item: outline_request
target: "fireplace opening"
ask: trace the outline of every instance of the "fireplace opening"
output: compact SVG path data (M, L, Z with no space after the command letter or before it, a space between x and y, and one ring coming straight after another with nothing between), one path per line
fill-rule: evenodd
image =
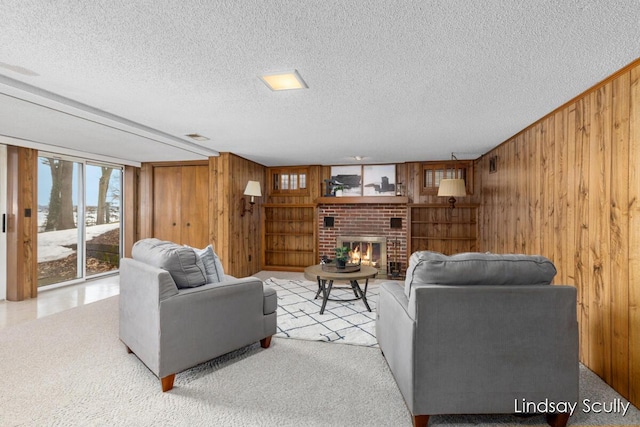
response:
M387 251L386 238L378 236L341 236L337 238L337 247L345 246L349 248L349 262L371 266L378 269L379 274L383 275L387 275Z

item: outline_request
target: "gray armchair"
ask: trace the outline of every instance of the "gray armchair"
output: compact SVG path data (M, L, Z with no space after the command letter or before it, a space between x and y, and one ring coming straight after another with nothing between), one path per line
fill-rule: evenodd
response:
M176 373L259 340L263 348L269 347L272 335L276 332L276 293L255 277L237 279L221 274L222 282L198 285L194 278L202 266L192 249L148 238L142 249L134 247L133 256L142 260L122 258L120 264L120 340L161 380L163 392L172 389ZM179 288L175 281L184 286ZM182 270L176 273L175 268Z
M449 257L431 252L412 253L404 289L395 282L382 283L377 311L376 332L380 347L417 426L427 426L430 414L470 414L515 413L522 402L578 402L578 333L576 315L576 288L569 286L549 285L556 272L552 263L542 256L502 255L467 253ZM547 420L552 426L565 426L569 417L569 413L548 413Z

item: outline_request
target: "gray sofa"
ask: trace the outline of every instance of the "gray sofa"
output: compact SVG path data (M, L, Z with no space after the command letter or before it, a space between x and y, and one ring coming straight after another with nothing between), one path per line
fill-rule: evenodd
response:
M123 258L120 263L120 317L119 336L129 352L133 352L162 382L162 390L167 391L172 388L176 373L229 352L258 341L266 349L270 344L271 337L276 331L276 312L277 304L275 291L253 277L238 279L225 275L211 247L199 252L191 248L155 239L144 239L135 244L132 251L133 259ZM220 280L216 283L208 283L212 280Z
M523 402L578 402L578 329L576 315L576 288L569 286L549 285L556 273L553 263L541 256L507 255L468 253L449 256L431 252L417 252L411 255L404 288L395 282L382 283L377 311L376 332L380 347L417 426L427 426L430 414L462 414L517 413ZM547 414L549 425L565 426L570 414L554 412Z

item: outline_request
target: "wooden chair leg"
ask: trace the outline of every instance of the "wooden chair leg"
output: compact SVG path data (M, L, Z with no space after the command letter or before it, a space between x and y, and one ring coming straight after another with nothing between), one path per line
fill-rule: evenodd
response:
M268 337L261 339L260 342L262 348L268 348L270 345L272 336L268 336Z
M413 415L413 427L427 427L428 425L429 417L431 416L427 415Z
M570 415L569 413L555 413L551 414L547 414L547 423L552 427L564 427L567 425Z
M174 384L175 376L177 374L172 374L165 377L161 378L162 390L164 392L166 392L172 389Z

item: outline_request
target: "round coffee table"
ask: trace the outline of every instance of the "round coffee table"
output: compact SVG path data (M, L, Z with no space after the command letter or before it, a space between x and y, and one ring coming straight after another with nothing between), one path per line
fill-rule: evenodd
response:
M368 280L375 277L379 272L376 268L369 266L361 266L360 271L350 272L340 272L326 271L322 269L322 265L315 265L305 268L304 273L305 277L309 280L316 280L318 284L318 290L314 299L317 299L322 291L323 299L320 314L323 314L328 300L337 301L351 301L361 299L369 312L371 311L366 298L366 294L368 286ZM356 297L352 299L333 299L329 298L333 285L334 280L343 281L348 281ZM365 279L364 291L363 291L357 281Z

